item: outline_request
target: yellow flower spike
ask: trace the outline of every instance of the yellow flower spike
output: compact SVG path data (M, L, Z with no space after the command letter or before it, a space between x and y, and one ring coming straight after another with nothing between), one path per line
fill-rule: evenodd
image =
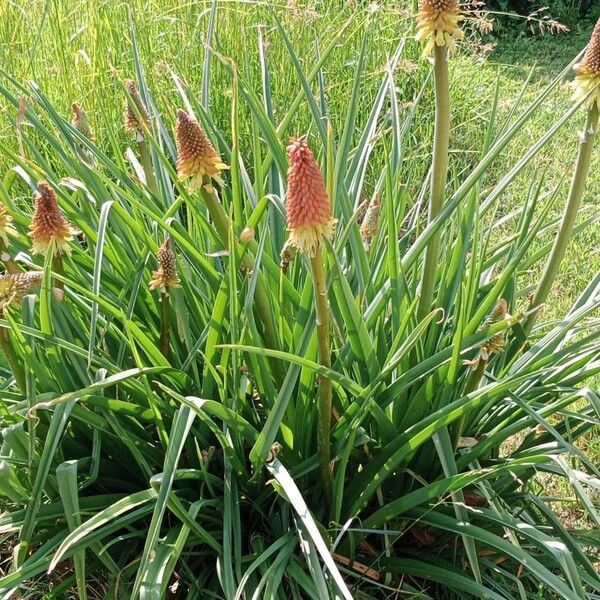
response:
M425 44L422 56L426 57L431 54L435 46L447 45L449 52L454 52L456 48L455 39L463 39L463 33L459 26L459 22L464 18L460 11L460 5L458 0L420 0L417 16L417 25L416 40Z
M600 105L600 20L598 20L591 36L590 41L585 52L582 60L574 68L576 75L575 79L572 83L573 91L573 98L576 102L582 100L591 94L587 102L591 105L595 103Z

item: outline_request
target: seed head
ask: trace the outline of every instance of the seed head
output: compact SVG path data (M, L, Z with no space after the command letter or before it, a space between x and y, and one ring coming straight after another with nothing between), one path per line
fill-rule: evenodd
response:
M159 289L162 293L168 293L168 288L179 287L180 283L177 270L176 257L171 245L170 239L166 238L157 253L159 268L153 272L153 276L149 283L149 290Z
M464 18L460 11L459 0L420 0L417 16L417 27L416 40L425 44L422 56L427 57L436 45L440 46L447 45L449 52L456 50L455 39L462 39L463 33L459 26L459 22Z
M179 110L176 126L177 155L177 172L180 180L191 178L191 191L197 189L204 184L209 185L211 178L223 185L220 175L221 171L228 168L214 147L200 124L183 110Z
M6 248L9 243L8 236L17 236L17 232L12 225L13 218L8 212L7 208L4 204L0 203L0 239Z
M53 241L56 246L56 250L58 254L64 253L69 255L71 251L68 243L72 238L75 232L71 225L61 213L54 189L45 181L40 181L37 185L39 191L34 198L34 212L29 229L33 242L31 250L33 254L45 254Z
M142 101L135 83L133 80L128 80L125 85L127 89L129 96L126 100L125 107L125 131L130 134L135 134L138 139L142 138L145 132L149 131L150 127L150 116L145 106Z
M71 106L72 108L73 116L71 124L79 133L90 140L94 140L94 134L89 124L86 112L84 110L77 102L73 102Z
M313 154L307 144L305 136L300 138L291 138L287 149L289 160L287 196L287 218L290 234L288 245L313 257L324 239L331 239L336 221L332 217L330 202L326 190L322 173Z
M24 296L31 292L37 286L41 283L43 276L42 272L22 272L13 274L6 274L0 277L0 311L4 311L7 307L11 305L18 308Z
M381 210L379 195L375 195L371 200L365 213L360 229L361 236L366 249L369 250L371 242L377 233L379 228L379 221Z
M588 100L589 104L596 103L600 105L600 20L598 20L591 37L581 62L577 64L574 68L576 75L572 85L574 90L573 99L579 101L585 98L591 93Z

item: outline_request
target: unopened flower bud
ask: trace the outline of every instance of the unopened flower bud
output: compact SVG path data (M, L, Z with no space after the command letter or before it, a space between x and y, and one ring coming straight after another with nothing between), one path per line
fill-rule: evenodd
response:
M153 272L153 276L149 283L149 290L159 289L163 293L168 293L168 288L179 287L180 283L177 270L176 257L171 246L170 238L166 238L157 253L157 257L159 266L157 270Z
M183 110L179 110L176 127L177 155L177 172L180 180L191 178L191 190L197 189L204 184L208 184L212 178L222 185L220 174L222 170L228 168L214 147L200 124Z
M54 189L45 181L40 181L37 185L39 191L34 200L35 204L33 216L29 229L33 242L31 250L33 254L45 254L53 241L56 246L56 253L70 254L70 248L68 242L72 239L74 231L71 225L65 218L60 210Z

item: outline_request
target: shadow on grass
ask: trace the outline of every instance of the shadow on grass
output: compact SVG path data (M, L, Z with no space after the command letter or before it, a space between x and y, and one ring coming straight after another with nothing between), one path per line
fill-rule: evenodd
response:
M529 36L519 32L515 37L504 35L497 39L495 48L488 58L490 62L500 65L509 66L515 68L514 77L521 73L527 74L534 65L536 65L535 79L548 79L556 75L558 71L564 67L565 63L578 53L588 42L596 20L600 17L600 7L592 11L588 17L579 21L566 32L552 35L548 33L544 35Z

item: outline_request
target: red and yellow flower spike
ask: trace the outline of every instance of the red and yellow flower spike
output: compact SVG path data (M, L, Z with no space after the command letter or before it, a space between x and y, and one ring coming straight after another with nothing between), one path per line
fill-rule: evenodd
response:
M591 36L590 41L585 52L582 60L574 68L576 76L572 84L574 92L572 97L577 101L582 100L591 94L588 100L589 104L596 104L600 105L600 20L598 20Z
M435 46L447 46L450 53L456 50L455 39L461 39L464 35L458 23L464 18L460 11L459 0L420 0L417 16L417 27L416 40L425 44L422 56L425 57L431 54Z
M36 195L34 200L35 204L33 216L29 229L33 242L31 250L33 254L45 254L53 241L58 255L64 253L70 256L71 250L68 243L72 238L75 232L73 228L60 211L55 191L46 181L40 181L37 185L39 191Z
M210 186L210 180L213 179L222 185L222 180L220 176L221 171L228 168L214 147L200 124L183 110L179 110L176 126L177 158L177 173L180 180L191 178L191 191L198 189L203 185Z
M317 162L304 137L291 138L287 149L289 160L287 195L287 220L290 233L288 245L297 250L313 257L321 246L323 241L332 237L336 221L332 216L330 201L326 189L322 173Z
M157 270L153 272L153 276L149 283L149 290L159 289L162 293L167 294L169 288L180 287L180 282L177 270L176 257L171 245L170 239L166 238L160 247L157 253L157 257L159 266Z

